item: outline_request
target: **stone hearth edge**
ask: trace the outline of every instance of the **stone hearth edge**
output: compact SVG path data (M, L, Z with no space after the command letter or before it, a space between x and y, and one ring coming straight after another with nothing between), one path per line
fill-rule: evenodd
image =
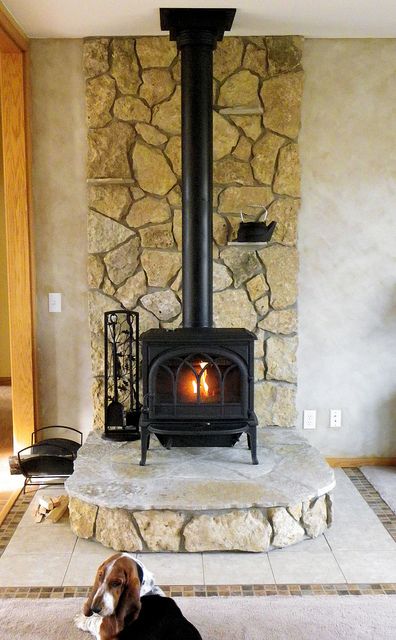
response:
M274 429L259 430L259 466L251 465L245 440L231 448L198 449L180 448L169 451L161 447L154 439L146 467L139 467L140 443L118 443L106 441L95 431L90 434L78 455L74 472L65 485L70 498L70 522L73 532L81 538L95 539L113 550L165 552L238 551L262 552L295 544L306 538L317 538L332 524L333 504L331 492L335 485L334 473L319 453L293 430Z

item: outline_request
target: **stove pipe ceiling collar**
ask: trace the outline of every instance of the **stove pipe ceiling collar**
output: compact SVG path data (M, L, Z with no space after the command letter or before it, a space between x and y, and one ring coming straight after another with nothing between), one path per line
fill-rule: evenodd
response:
M161 29L170 32L170 39L176 41L181 57L182 131L182 218L183 316L183 326L191 328L210 328L213 323L213 282L212 249L213 224L212 218L213 166L213 128L212 119L213 97L213 52L218 41L222 40L224 32L231 29L236 9L189 9L161 8L160 13Z

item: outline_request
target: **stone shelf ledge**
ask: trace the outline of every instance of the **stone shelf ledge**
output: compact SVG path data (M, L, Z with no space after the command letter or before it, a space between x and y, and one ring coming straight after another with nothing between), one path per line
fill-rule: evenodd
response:
M317 450L312 447L292 429L259 429L259 466L252 466L245 439L232 448L177 448L167 451L153 437L146 467L139 467L140 442L119 443L104 440L99 432L91 432L78 454L73 475L64 483L70 498L70 520L73 531L80 537L95 539L115 550L142 551L197 551L222 550L263 551L296 543L307 537L313 538L323 533L332 522L332 503L331 492L335 485L334 473Z
M136 181L131 178L87 178L86 182L89 185L134 185Z

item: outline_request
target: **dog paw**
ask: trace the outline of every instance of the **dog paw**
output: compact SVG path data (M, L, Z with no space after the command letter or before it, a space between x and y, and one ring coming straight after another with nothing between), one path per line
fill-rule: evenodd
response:
M90 619L83 614L84 613L78 613L74 618L74 622L76 627L81 630L86 631L87 629L87 621Z

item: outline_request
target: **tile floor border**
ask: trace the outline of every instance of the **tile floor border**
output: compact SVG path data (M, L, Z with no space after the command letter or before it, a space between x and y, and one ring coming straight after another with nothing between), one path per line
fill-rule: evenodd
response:
M396 515L390 508L373 486L364 475L359 468L343 468L344 472L366 502L378 518L378 519L396 543Z
M212 597L245 596L316 596L385 595L396 595L396 583L360 584L283 584L279 585L269 584L213 585L183 585L177 586L161 585L165 595L171 597ZM72 587L0 587L0 598L42 599L87 597L90 587Z
M21 492L5 519L0 527L0 558L4 552L15 532L22 518L29 506L36 492L36 489L25 494Z

